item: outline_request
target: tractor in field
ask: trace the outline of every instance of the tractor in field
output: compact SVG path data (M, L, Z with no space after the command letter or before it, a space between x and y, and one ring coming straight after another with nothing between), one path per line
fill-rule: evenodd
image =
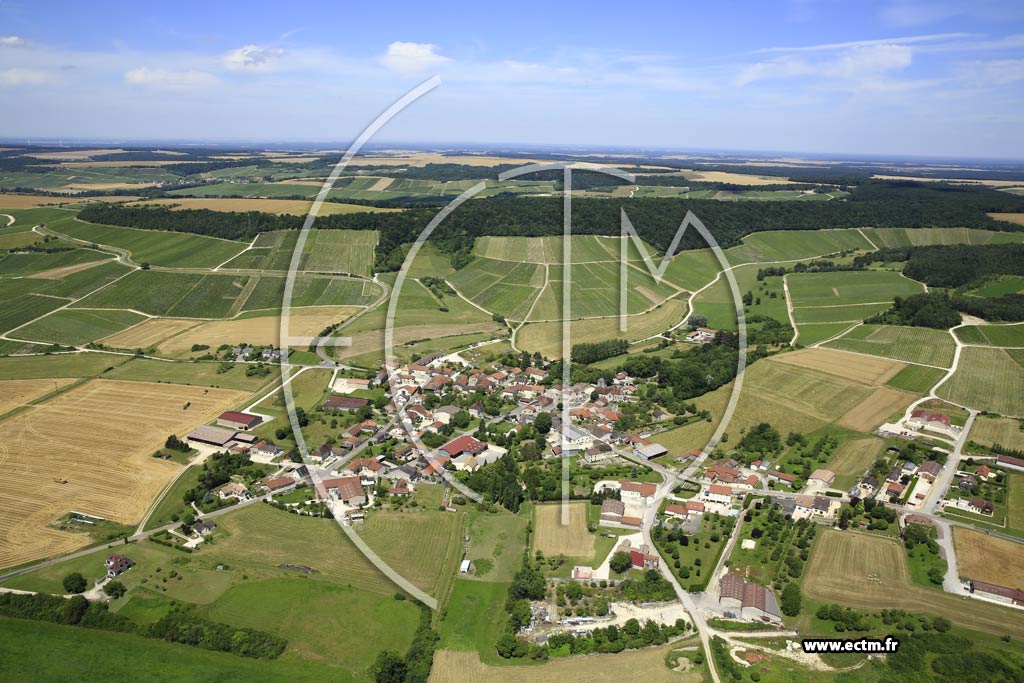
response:
M68 480L65 478L58 476L56 476L52 478L54 482L60 484L67 484Z
M182 409L183 410L187 410L191 405L191 401L187 401L183 404Z

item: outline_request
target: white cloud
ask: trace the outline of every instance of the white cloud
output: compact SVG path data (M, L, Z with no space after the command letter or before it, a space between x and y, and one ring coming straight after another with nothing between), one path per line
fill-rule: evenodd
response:
M812 60L799 56L785 56L772 60L751 65L742 70L736 80L738 85L746 85L756 81L800 77L817 77L839 81L864 83L877 80L892 72L907 68L912 63L912 49L906 45L884 44L873 44L854 47L843 51L837 56L825 59Z
M868 47L883 45L897 45L944 42L960 39L977 38L981 34L965 33L945 33L941 34L935 34L855 41L790 47L773 47L758 49L753 53L786 53L832 51L842 49Z
M25 68L9 68L0 70L0 85L10 86L31 85L38 85L54 83L58 80L54 74L43 69Z
M381 63L389 69L402 72L415 72L439 67L453 60L436 52L436 46L432 44L409 42L393 42L388 47L387 52L381 59Z
M241 70L255 70L262 71L271 69L274 62L285 55L286 51L280 48L272 48L253 45L247 45L231 51L225 57L226 66L230 69Z
M1024 80L1024 59L1008 59L1004 60L980 61L968 62L959 66L957 72L959 77L972 86L1002 86Z
M156 68L140 67L125 72L124 79L127 84L135 86L150 87L175 90L182 90L213 85L219 82L216 77L208 73L196 70L175 71Z
M10 35L12 36L0 36L0 47L24 47L28 42L22 37Z

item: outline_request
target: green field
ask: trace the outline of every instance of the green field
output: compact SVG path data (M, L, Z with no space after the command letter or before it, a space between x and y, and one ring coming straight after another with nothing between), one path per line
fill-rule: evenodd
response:
M77 302L74 307L87 308L100 308L133 309L155 316L212 318L224 317L229 314L248 283L249 277L245 275L188 273L146 270L140 270L132 273L106 288Z
M464 577L489 581L510 581L519 567L525 542L527 519L518 515L471 512L467 514L466 534L470 539L468 552L466 558L471 560L474 570L473 575Z
M81 345L113 334L145 320L144 316L125 310L87 310L63 309L32 323L17 331L19 337L38 341L74 345Z
M978 415L974 422L969 436L970 440L986 446L992 446L998 444L1006 448L1024 450L1024 424L1020 419ZM1024 528L1024 508L1021 508L1019 518L1022 528ZM1024 489L1017 496L1024 501ZM1024 482L1020 485L1024 488Z
M973 291L972 294L984 297L997 297L1009 294L1024 292L1024 277L1020 276L1002 276L997 281Z
M313 199L321 189L321 185L311 184L283 183L218 183L172 191L167 194L175 196L212 197L240 197L253 198L260 197L267 198L300 197L306 199Z
M480 653L482 659L494 661L499 659L493 648L503 631L507 618L504 605L510 583L501 582L487 582L456 578L447 607L445 619L441 622L439 646L444 649L459 651L474 651Z
M122 365L127 361L127 357L102 353L83 353L75 353L41 356L0 358L0 379L20 379L80 377L92 377L98 375L108 368L113 368Z
M878 270L848 271L813 273L794 273L787 276L794 308L810 306L844 305L864 303L889 302L896 296L906 296L923 292L924 288L922 284L910 280L895 272Z
M0 275L10 275L21 276L100 260L109 259L110 255L97 250L82 248L73 248L69 250L51 253L32 252L28 253L6 253L0 256Z
M968 326L957 329L955 333L963 343L995 346L1002 347L1024 347L1024 324L1013 324L1009 325L990 325Z
M855 328L842 337L824 344L825 348L832 348L868 354L910 362L949 368L952 363L955 345L950 335L945 331L919 327L863 325Z
M277 377L276 370L268 377L246 376L244 366L233 364L225 365L226 371L219 372L222 365L216 362L172 362L141 358L132 358L126 361L126 356L119 356L103 354L88 354L98 357L97 365L101 368L118 365L105 376L113 379L184 384L235 389L247 391L255 391ZM61 376L59 375L40 375L44 376Z
M183 497L186 492L197 485L201 470L200 466L187 468L162 495L159 502L151 514L143 530L148 530L169 524L182 518L191 508L184 502Z
M916 393L925 394L944 376L945 372L938 368L919 365L908 365L887 382L888 386Z
M1004 415L1024 417L1024 367L1005 350L992 348L968 347L963 349L956 373L938 389L938 395L959 404Z
M793 314L798 326L802 328L807 324L846 323L847 325L861 321L875 314L888 310L891 306L891 302L862 304L810 306L795 307Z
M369 514L365 523L359 534L384 561L419 588L437 597L442 597L457 569L457 563L461 556L462 546L462 516L436 510L416 510L409 512L376 511Z
M528 263L477 258L465 267L457 271L448 278L449 283L460 293L485 309L498 313L512 320L521 320L525 318L545 281L546 266Z
M857 229L840 229L838 230L815 230L769 231L753 233L744 237L742 245L726 250L727 257L731 264L806 259L833 254L847 250L871 250L871 245Z
M849 329L854 324L849 322L841 322L839 323L798 324L799 334L797 338L797 343L804 346L809 346L825 340L837 335L845 330Z
M1024 235L1019 233L990 231L967 228L867 228L863 230L878 247L923 246L946 244L980 244L1018 242L1024 239Z
M368 280L322 276L302 275L295 278L290 302L292 306L367 305L377 300L383 292L382 288L377 284ZM269 310L280 310L283 304L284 291L286 279L284 276L264 275L260 277L242 306L242 311Z
M313 271L327 273L347 273L366 277L370 276L375 257L374 253L378 238L378 232L370 230L313 230L309 231L298 267L298 271ZM225 268L288 271L295 249L299 231L271 231L258 236L252 248L241 253L224 265Z
M212 268L230 259L246 246L239 242L194 234L155 230L147 230L94 224L77 221L62 223L57 229L62 233L83 241L105 245L127 250L135 262L170 267Z
M19 297L0 301L0 332L9 331L15 328L68 304L70 300L31 293Z

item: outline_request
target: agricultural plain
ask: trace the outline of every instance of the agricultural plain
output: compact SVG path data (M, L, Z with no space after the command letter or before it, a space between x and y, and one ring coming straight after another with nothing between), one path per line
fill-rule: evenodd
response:
M904 551L897 540L862 534L825 529L821 532L806 571L802 586L804 594L814 599L861 609L903 609L911 612L938 614L963 627L1016 638L1024 637L1024 623L1013 608L963 598L912 584Z
M969 347L963 349L957 370L938 390L938 395L959 404L1004 415L1024 417L1024 367L1006 350L995 348Z
M842 337L828 342L823 345L827 348L866 354L914 363L946 368L952 364L955 345L949 333L942 330L918 327L863 325L854 328Z
M0 422L0 461L6 473L0 485L0 566L8 566L66 551L87 544L87 536L49 530L48 523L72 509L123 523L137 522L178 466L150 457L171 433L183 434L242 400L247 394L235 391L174 385L95 380ZM188 411L181 407L190 400Z
M1024 586L1024 545L976 531L954 526L952 530L959 571L961 575L967 578L1009 587Z

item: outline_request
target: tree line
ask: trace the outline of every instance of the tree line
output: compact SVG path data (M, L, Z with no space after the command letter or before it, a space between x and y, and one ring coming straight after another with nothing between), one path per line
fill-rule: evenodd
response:
M1024 244L959 245L908 246L887 248L856 257L853 262L855 266L865 266L875 262L905 262L903 272L906 276L923 282L932 287L959 288L974 284L988 276L999 275L1024 275Z

